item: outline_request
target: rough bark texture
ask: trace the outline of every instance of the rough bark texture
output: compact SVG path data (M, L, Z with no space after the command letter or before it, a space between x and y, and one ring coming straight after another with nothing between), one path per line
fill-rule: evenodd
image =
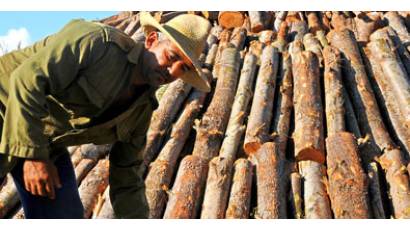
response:
M304 35L303 39L303 43L306 51L310 51L314 53L317 57L319 62L319 67L322 67L323 65L323 60L322 49L321 45L319 41L313 34L309 33L308 33Z
M109 166L109 160L100 160L96 166L93 169L86 177L81 184L79 188L80 199L81 199L84 209L84 218L90 218L98 199L98 196L102 194L106 188L108 184Z
M265 28L264 22L265 22L264 12L262 11L248 11L248 13L250 21L251 28L251 32L256 33L260 32L261 31Z
M245 18L243 13L238 11L220 11L218 16L218 20L219 24L220 25L224 28L228 29L242 26Z
M100 208L98 213L93 213L93 218L100 219L111 219L115 218L114 212L112 207L109 195L109 186L108 186L105 191L103 195L104 202L103 203L101 208Z
M363 12L361 13L355 17L355 23L357 27L357 36L356 38L359 43L367 43L369 40L370 36L376 29L380 27L380 23L381 18L380 18L379 14L370 12L371 13L365 13Z
M360 52L353 34L348 30L343 30L339 31L332 31L327 35L329 40L334 47L338 47L344 55L343 69L344 71L345 81L344 81L351 96L357 118L363 135L366 135L370 138L366 145L366 148L361 150L362 158L366 163L370 162L373 158L381 154L381 149L386 148L393 145L392 141L387 132L381 117L374 94L368 79L360 53Z
M377 219L385 219L386 217L385 211L383 205L382 197L380 187L381 189L381 183L379 179L379 170L376 162L372 162L367 165L367 172L369 184L369 190L370 204L372 208L373 213L373 217Z
M236 27L232 32L231 38L230 39L230 43L231 43L236 47L238 51L241 51L243 49L245 42L247 34L246 29L242 27Z
M409 45L410 39L410 34L407 29L403 20L397 12L392 11L384 14L384 18L387 19L388 25L394 29L397 33L401 41L405 46L408 51L410 52L410 43Z
M0 218L5 218L6 215L18 204L20 200L17 191L17 189L11 176L9 174L7 177L7 181L0 191Z
M275 15L274 27L276 31L279 31L282 23L283 23L287 15L287 11L279 11L281 12L277 12Z
M303 179L303 186L304 190L303 192L304 208L305 218L312 219L327 219L332 218L330 207L329 200L326 189L326 185L328 184L326 176L326 171L325 167L321 164L317 162L313 161L300 161L299 164L299 170L301 175Z
M176 179L171 191L169 193L169 201L168 201L164 216L163 218L168 219L174 219L179 218L184 219L197 217L199 202L198 200L204 185L206 178L205 176L207 172L207 162L198 156L188 155L181 161L176 178Z
M409 176L407 172L402 153L399 149L387 149L384 153L380 158L380 163L382 167L386 172L386 178L389 189L389 194L391 198L394 215L395 218L410 218L410 197Z
M290 27L289 35L290 37L290 41L299 40L303 40L303 36L307 33L308 33L308 27L305 21L294 21L296 22L291 22Z
M287 33L289 28L287 22L283 21L281 24L277 33L277 37L276 41L273 42L272 45L277 48L281 52L285 52L287 49L286 45L288 44L287 41Z
M149 129L147 133L147 137L146 144L143 150L143 154L144 158L143 163L141 167L141 171L142 171L144 175L148 167L151 162L157 155L160 149L164 137L175 117L181 105L187 96L192 87L187 83L186 83L181 80L177 80L169 85L161 100L157 109L153 113Z
M307 19L308 23L309 32L316 35L317 31L320 31L324 29L320 19L319 18L317 14L317 12L312 11L310 12L306 12Z
M219 40L218 49L216 53L213 69L212 71L214 80L215 79L218 79L220 70L222 67L224 62L221 60L222 54L224 49L228 47L235 47L234 45L230 43L232 32L231 30L225 29L220 33Z
M327 158L327 172L329 179L329 193L332 208L335 218L352 218L356 219L361 218L371 218L371 211L368 202L367 186L366 175L361 167L361 163L358 152L359 152L355 137L351 133L345 132L337 132L330 135L326 138Z
M256 162L257 194L257 213L254 215L258 218L268 219L277 218L286 218L286 192L285 188L286 184L282 183L282 178L285 173L285 160L280 154L279 146L272 142L267 142L261 146L261 147L254 155Z
M293 218L298 219L302 219L303 217L303 211L302 204L303 200L302 191L302 180L301 176L298 172L294 172L290 174L290 183L289 200L290 208Z
M294 85L294 96L295 120L295 130L294 134L295 150L295 156L298 161L303 160L310 160L325 163L324 145L323 120L323 110L320 95L320 79L318 59L316 57L312 52L304 51L305 52L298 53L292 61L292 65Z
M324 48L323 53L325 63L324 78L325 101L327 128L327 132L328 136L337 132L345 130L344 107L343 88L341 68L341 55L338 49L328 46Z
M275 37L275 33L271 30L264 30L259 33L259 37L258 38L260 42L266 45L267 45L271 44Z
M228 205L225 216L228 219L242 219L249 218L250 213L251 191L252 182L253 174L253 167L252 163L248 160L244 159L238 159L234 165L234 173L232 181L232 185L230 193Z
M167 194L168 189L171 185L171 180L176 168L177 160L187 139L193 124L201 109L204 101L207 94L198 90L194 90L189 96L183 110L176 123L173 125L170 137L162 149L157 158L150 166L150 169L145 180L146 192L145 192L150 210L149 214L149 218L161 218L166 204ZM208 75L210 74L208 70Z
M261 66L258 73L255 89L255 94L253 98L252 105L247 126L244 144L244 150L249 155L255 153L263 143L269 140L269 130L272 117L272 113L274 94L276 85L276 81L279 62L278 49L268 46L264 48L261 59Z
M78 185L80 185L82 180L86 177L88 173L92 170L97 163L99 161L92 159L82 159L75 169L75 173L77 184Z

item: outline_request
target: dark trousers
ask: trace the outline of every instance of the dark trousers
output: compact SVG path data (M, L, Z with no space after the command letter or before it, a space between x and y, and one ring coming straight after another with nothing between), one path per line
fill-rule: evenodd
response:
M23 160L16 165L11 172L13 178L16 185L25 214L25 218L46 219L78 219L83 218L83 207L79 195L72 163L68 152L58 157L55 161L55 165L57 168L62 187L59 189L55 188L56 195L54 201L46 197L38 196L34 196L25 189L23 178Z

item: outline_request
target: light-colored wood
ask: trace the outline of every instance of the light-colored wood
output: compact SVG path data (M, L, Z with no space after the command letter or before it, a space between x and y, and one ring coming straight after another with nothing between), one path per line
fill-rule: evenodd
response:
M218 20L219 24L220 25L224 28L229 29L242 26L244 22L245 18L243 12L237 11L220 11L218 16Z
M302 202L303 204L302 184L302 180L301 175L297 172L292 172L290 175L290 189L289 191L290 209L292 213L293 218L298 219L302 219L303 217L303 209Z

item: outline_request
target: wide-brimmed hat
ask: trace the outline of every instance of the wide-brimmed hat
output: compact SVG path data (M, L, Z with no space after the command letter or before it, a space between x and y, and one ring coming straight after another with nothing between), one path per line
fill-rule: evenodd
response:
M202 91L209 92L211 87L209 83L206 79L201 69L201 66L198 59L204 48L208 34L211 28L209 21L202 17L191 14L185 14L177 16L164 24L161 25L158 21L147 12L140 12L140 22L146 35L151 32L157 30L161 32L182 51L182 52L192 63L195 69L190 70L181 76L180 77L181 79Z

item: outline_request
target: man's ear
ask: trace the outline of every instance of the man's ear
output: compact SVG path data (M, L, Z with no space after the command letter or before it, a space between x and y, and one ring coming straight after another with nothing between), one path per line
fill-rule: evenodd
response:
M150 32L146 37L145 42L145 48L148 49L152 47L158 40L158 35L156 31L154 31Z

